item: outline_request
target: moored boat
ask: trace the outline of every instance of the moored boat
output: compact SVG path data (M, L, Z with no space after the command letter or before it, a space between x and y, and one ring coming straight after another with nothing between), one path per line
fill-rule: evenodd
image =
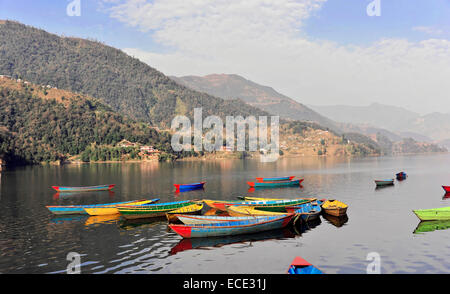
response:
M91 216L114 215L117 214L119 214L119 212L117 206L119 205L108 205L110 206L90 207L84 207L85 212ZM148 200L144 200L127 204L118 204L121 205L142 205L151 204L155 203L160 200L159 198L155 198L155 199Z
M197 215L193 215L175 214L174 217L175 217L184 224L188 225L201 224L206 224L221 223L238 221L242 221L254 219L256 218L253 216L240 216L236 217L232 216L213 216Z
M387 186L394 185L394 179L388 179L384 180L375 180L376 186L378 187L382 187Z
M299 205L298 206L286 207L286 209L289 213L293 213L297 215L294 221L295 222L300 218L304 221L306 222L319 218L320 214L322 210L319 203L306 203L305 204Z
M293 179L291 180L270 181L254 182L247 182L248 185L253 188L272 187L277 187L296 186L300 186L300 184L305 180L303 179Z
M406 179L407 178L407 174L404 172L400 172L396 174L396 176L397 180L401 181Z
M443 207L441 208L429 209L417 210L413 210L413 211L419 219L423 221L444 220L449 220L450 218L450 207Z
M346 214L347 213L348 205L340 201L334 199L330 199L326 201L321 205L321 206L324 212L324 213L329 214L333 216L342 216Z
M257 177L256 180L258 182L265 182L282 181L287 181L291 180L295 178L295 176L289 176L285 177L277 177L269 178Z
M281 200L274 200L252 201L218 200L204 200L202 201L211 207L219 210L226 211L226 206L242 206L263 207L267 210L278 212L285 212L284 207L289 206L293 206L305 203L310 202L310 200L300 199L291 199L293 200L286 199Z
M141 200L137 200L121 202L112 203L100 204L80 205L76 205L54 206L46 206L47 209L54 214L60 215L65 214L87 214L87 213L84 208L93 208L108 207L122 205L131 205L145 201L149 201L144 199L143 199Z
M191 215L200 214L203 208L203 204L201 203L193 203L193 204L186 206L183 207L173 211L166 213L166 216L169 222L174 222L178 220L178 215Z
M241 206L226 206L226 210L230 216L236 216L234 217L245 216L259 216L278 215L282 215L287 213L286 211L282 212L276 212L268 210L267 210L263 207Z
M103 191L110 190L115 187L115 184L108 184L106 185L91 186L79 187L72 187L56 186L52 186L52 188L59 192L82 192Z
M215 236L224 236L255 233L268 230L279 229L286 227L294 216L294 214L287 214L280 216L268 216L254 217L248 220L216 223L208 224L184 225L169 224L169 227L184 238L212 237Z
M444 190L446 193L450 193L450 186L442 186Z
M291 264L287 272L289 274L324 274L323 272L302 258L300 257L296 257Z
M186 200L184 201L173 202L157 204L141 205L135 205L119 206L117 207L120 214L126 219L131 219L148 218L165 216L169 212L194 204L196 201Z
M200 183L184 184L174 184L175 188L176 188L176 192L190 191L191 190L201 189L205 186L203 185L207 182L198 182Z

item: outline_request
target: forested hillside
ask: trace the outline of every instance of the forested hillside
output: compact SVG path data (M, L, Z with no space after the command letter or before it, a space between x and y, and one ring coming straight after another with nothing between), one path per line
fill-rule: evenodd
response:
M61 37L35 28L11 21L0 21L0 74L9 75L15 78L21 78L40 85L49 85L98 98L114 110L136 120L140 120L165 128L170 127L171 120L177 113L193 117L193 108L202 107L204 115L217 115L223 117L227 115L255 115L268 115L263 111L255 108L239 100L224 100L210 95L192 90L177 83L160 72L135 58L129 56L122 51L98 42L77 38Z

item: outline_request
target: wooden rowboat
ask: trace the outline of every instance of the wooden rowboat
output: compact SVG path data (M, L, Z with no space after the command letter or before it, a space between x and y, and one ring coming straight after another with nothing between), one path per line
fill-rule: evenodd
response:
M287 177L279 177L269 178L257 177L256 180L258 182L265 182L282 181L289 181L296 177L294 176L289 176Z
M169 222L176 222L178 219L177 215L191 215L200 214L203 208L203 204L201 203L196 203L189 205L173 211L166 213L166 216Z
M120 213L119 212L117 206L119 205L111 205L111 206L91 207L86 207L84 208L85 212L91 216L92 216L115 215ZM127 204L130 205L144 205L151 204L155 203L159 201L159 198L156 198L156 199L140 201L138 202Z
M291 264L287 272L289 274L324 274L323 272L302 258L300 257L296 257Z
M413 211L419 219L423 221L444 220L449 220L450 218L450 207L443 207L441 208L430 209L418 210L413 210Z
M86 192L90 191L90 192L95 191L99 191L112 190L110 189L114 188L115 184L110 184L108 185L91 186L81 187L68 187L56 186L52 186L52 188L59 192Z
M267 201L286 200L296 200L301 199L313 201L317 200L317 198L296 198L292 199L278 198L267 198L255 197L241 196L237 196L238 199L246 201ZM326 201L326 199L321 199L322 202Z
M399 172L401 173L397 173L396 176L397 180L401 181L406 179L407 178L407 174L404 172Z
M238 217L241 216L257 216L284 215L288 212L277 212L265 210L264 207L241 206L226 206L226 210L230 216Z
M267 216L255 217L248 220L216 223L208 224L184 225L169 224L169 227L184 238L212 237L215 236L224 236L254 233L276 229L280 229L286 227L294 216L294 214L287 214L282 216Z
M154 204L135 206L134 205L120 206L117 207L120 214L126 219L131 219L148 218L165 216L169 212L197 203L193 201L187 200L186 201L170 202L168 203Z
M214 216L196 215L174 214L176 215L172 215L175 217L184 224L189 225L200 224L204 224L223 223L228 222L241 221L250 220L256 218L253 216L240 216L236 217L232 216Z
M198 182L200 183L184 184L174 184L175 188L176 188L176 192L190 191L191 190L201 189L205 186L203 185L207 182Z
M294 221L295 223L300 217L303 221L307 222L319 218L320 214L322 210L319 203L307 203L305 204L304 204L292 207L286 207L286 209L289 213L293 213L297 215Z
M375 180L376 186L378 187L382 187L387 186L394 185L394 179L389 179L385 180Z
M340 201L334 199L330 199L330 200L325 201L321 206L324 212L324 213L329 214L335 216L342 216L346 214L347 213L348 205Z
M297 180L291 179L293 180L279 181L273 181L253 182L247 182L248 185L253 188L270 187L276 187L295 186L300 186L300 184L305 180L303 179L295 179Z
M102 204L80 205L55 206L46 206L46 208L50 210L53 214L61 215L66 214L87 214L86 210L84 209L89 208L114 207L116 207L120 205L133 205L146 202L149 203L158 201L160 199L147 200L143 199L141 200L137 200L122 202L110 203Z
M311 200L300 199L296 199L288 200L290 199L285 199L281 200L247 201L242 201L210 200L204 200L202 201L211 207L219 210L226 211L226 206L243 206L262 207L267 208L266 210L277 212L285 212L284 207L289 206L293 206L309 202Z
M450 193L450 186L442 186L444 190L446 193Z

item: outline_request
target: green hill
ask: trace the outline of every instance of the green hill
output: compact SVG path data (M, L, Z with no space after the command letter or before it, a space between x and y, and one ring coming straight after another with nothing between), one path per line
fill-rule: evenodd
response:
M229 115L256 116L268 114L239 100L224 100L210 95L192 90L177 83L160 72L119 50L101 43L77 38L61 37L35 28L11 21L1 21L0 26L0 74L9 75L16 78L21 78L40 85L49 85L98 98L112 109L133 119L143 121L165 128L170 127L171 120L177 113L193 117L193 108L202 107L204 116L215 115L222 117Z

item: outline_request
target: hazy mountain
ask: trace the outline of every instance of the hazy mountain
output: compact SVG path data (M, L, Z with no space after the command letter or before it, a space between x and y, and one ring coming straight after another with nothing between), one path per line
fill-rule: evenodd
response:
M62 37L28 26L16 22L6 21L0 21L0 74L23 78L36 84L49 85L98 98L113 109L136 120L140 120L164 127L170 127L171 120L177 113L193 117L193 108L202 107L204 116L213 115L224 117L228 115L256 116L268 114L239 100L225 100L200 92L192 90L175 82L157 70L117 49L98 42L77 38Z
M260 109L268 112L273 115L278 115L282 118L303 121L312 121L336 131L340 130L333 121L302 104L278 92L271 87L260 85L235 74L212 74L202 77L198 76L170 77L174 80L192 89L210 94L225 99L234 99L238 98L251 105Z
M338 122L349 123L359 126L364 125L387 130L403 138L412 138L418 141L430 142L432 141L436 142L448 139L450 139L450 114L434 113L423 115L407 110L401 107L385 105L375 103L368 106L347 106L343 105L325 106L316 106L308 105L314 110Z

